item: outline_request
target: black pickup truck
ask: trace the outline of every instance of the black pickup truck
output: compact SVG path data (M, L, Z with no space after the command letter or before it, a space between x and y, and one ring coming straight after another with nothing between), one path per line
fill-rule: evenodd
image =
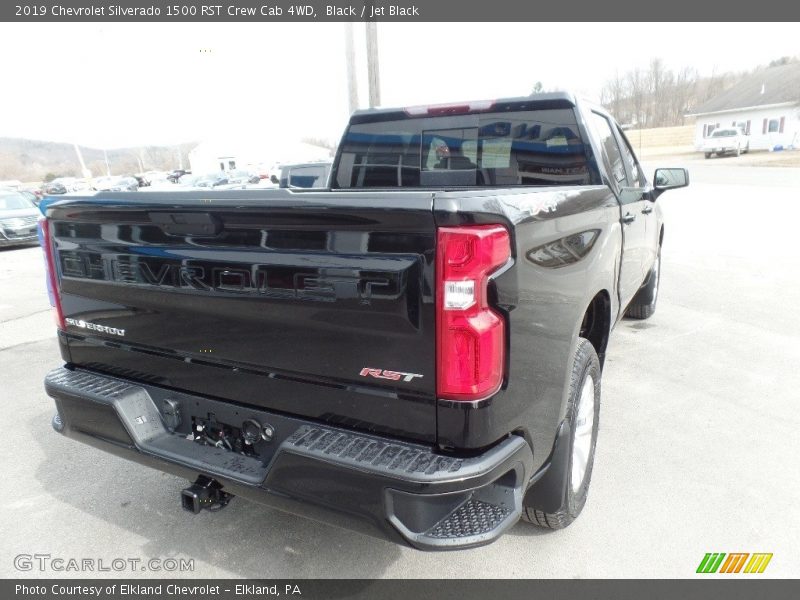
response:
M648 318L656 307L664 226L657 198L664 190L689 184L685 169L658 169L649 183L620 127L604 110L562 93L495 101L355 112L342 138L327 188L95 194L50 203L41 227L63 364L47 375L44 386L56 405L53 428L70 438L195 482L180 493L184 509L223 508L233 495L423 549L465 548L492 542L521 518L547 528L566 527L586 503L598 431L601 374L611 328L623 317Z

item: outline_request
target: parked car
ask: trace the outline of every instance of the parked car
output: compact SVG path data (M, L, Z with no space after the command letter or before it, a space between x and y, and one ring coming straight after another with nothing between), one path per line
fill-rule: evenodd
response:
M249 171L241 170L233 170L227 173L227 179L229 184L256 184L260 182L261 178L258 174Z
M92 183L92 189L97 190L103 190L107 189L117 180L117 176L109 176L101 176L93 178Z
M41 193L37 193L31 190L23 189L19 189L18 192L26 198L32 203L36 206L41 202L42 197Z
M714 130L709 137L704 139L702 146L703 151L706 159L710 159L712 155L722 156L726 154L731 154L738 156L743 153L749 152L749 138L740 127L731 127L727 128L719 128Z
M149 171L142 173L143 177L149 181L150 185L163 183L168 181L167 176L168 178L169 173L165 171Z
M327 187L332 162L328 161L306 163L290 164L281 166L281 173L279 183L280 187L287 188L322 188Z
M137 191L139 187L136 177L126 176L116 177L112 176L110 177L100 178L95 181L95 189L98 191L111 191L115 192L124 191Z
M78 178L74 177L60 177L55 179L50 183L56 183L60 184L64 186L67 192L72 192L78 190Z
M167 180L173 183L177 183L183 175L191 174L191 171L182 169L176 169L169 172L166 177Z
M25 193L9 189L0 189L0 247L25 245L38 242L37 225L40 214L36 206Z
M136 174L132 176L137 182L137 189L143 187L147 187L151 185L151 181L147 177L145 174Z
M229 184L228 176L223 172L216 172L200 176L194 179L193 184L194 186L204 188L212 188Z
M90 180L85 178L75 178L72 183L70 187L71 187L70 191L78 191L91 190L92 188Z
M54 195L65 194L69 191L64 183L56 179L44 185L44 193L47 195Z
M665 226L659 197L667 190L689 185L685 169L657 169L651 185L620 127L605 110L563 92L460 105L358 111L352 114L324 189L259 189L149 193L120 205L103 195L66 199L48 206L43 236L64 364L46 376L45 389L55 400L54 429L79 442L194 481L179 496L189 512L223 508L235 495L422 549L454 549L490 544L522 518L544 528L566 528L581 512L587 500L598 434L601 381L611 330L623 316L644 320L655 313L661 280L660 259ZM148 518L143 509L134 506L130 519Z

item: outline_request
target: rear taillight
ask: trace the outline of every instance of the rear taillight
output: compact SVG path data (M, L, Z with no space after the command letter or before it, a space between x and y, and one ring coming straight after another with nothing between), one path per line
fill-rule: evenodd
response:
M509 233L504 227L497 225L449 227L438 228L437 252L437 397L444 399L468 401L486 398L496 392L502 384L505 358L505 323L503 317L490 307L487 299L489 276L508 261L511 255Z
M44 252L44 257L46 269L46 277L48 293L51 305L54 309L54 314L57 327L62 330L66 329L61 303L60 292L58 285L58 279L56 273L54 255L54 247L51 224L44 218L40 218L38 225L39 240Z

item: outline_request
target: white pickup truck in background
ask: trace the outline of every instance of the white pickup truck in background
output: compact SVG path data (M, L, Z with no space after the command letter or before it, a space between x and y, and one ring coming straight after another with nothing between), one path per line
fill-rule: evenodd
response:
M738 156L749 151L749 138L740 127L716 128L711 135L703 140L701 149L704 153L706 160L714 154L721 156L728 154L733 154Z

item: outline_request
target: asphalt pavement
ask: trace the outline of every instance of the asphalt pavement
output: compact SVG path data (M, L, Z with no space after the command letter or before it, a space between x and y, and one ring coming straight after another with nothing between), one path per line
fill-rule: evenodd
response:
M711 166L692 162L692 186L661 196L666 215L659 308L649 321L622 321L612 335L603 380L599 441L589 499L582 516L566 530L546 533L522 522L491 546L452 553L424 553L235 499L224 511L193 516L180 508L179 494L187 482L63 438L52 431L53 402L44 395L42 380L48 370L59 364L53 321L45 293L43 264L39 248L0 249L0 384L3 394L0 470L5 484L0 499L0 577L156 576L181 577L423 577L565 577L691 577L706 552L768 552L774 555L762 578L800 576L800 410L800 266L800 169L726 166L721 159ZM37 554L66 559L93 559L96 570L118 559L193 559L193 570L167 572L132 569L89 572L17 569L16 556ZM658 166L680 166L663 158Z

